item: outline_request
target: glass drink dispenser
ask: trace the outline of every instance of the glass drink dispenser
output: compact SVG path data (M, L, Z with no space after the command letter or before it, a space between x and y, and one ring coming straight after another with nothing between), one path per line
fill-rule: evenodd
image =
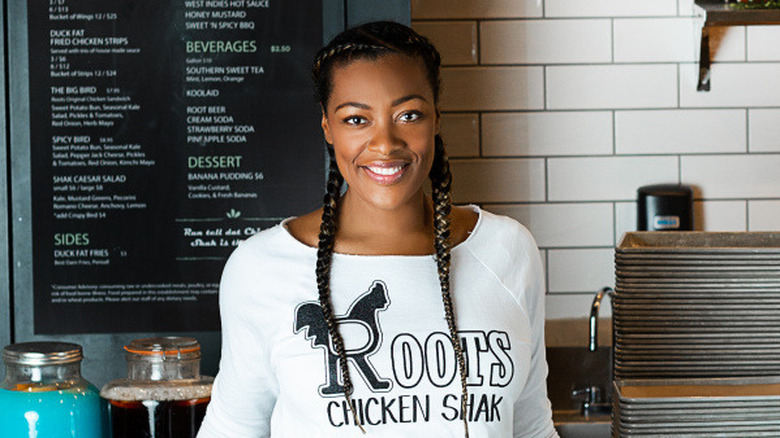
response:
M200 346L194 338L182 337L161 337L135 340L125 347L128 370L127 378L111 381L102 388L100 395L108 400L110 427L113 438L194 438L204 417L211 393L213 378L200 375Z
M104 438L106 422L105 404L99 397L97 388L82 378L80 368L83 356L81 346L72 343L50 342L31 342L8 345L3 351L6 374L0 389L0 431L3 438Z

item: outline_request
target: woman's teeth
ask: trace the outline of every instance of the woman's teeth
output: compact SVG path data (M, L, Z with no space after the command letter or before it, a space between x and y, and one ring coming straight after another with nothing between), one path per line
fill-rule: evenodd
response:
M395 167L369 167L369 170L374 173L381 175L385 175L387 176L395 174L399 172L402 168L402 166L397 166Z

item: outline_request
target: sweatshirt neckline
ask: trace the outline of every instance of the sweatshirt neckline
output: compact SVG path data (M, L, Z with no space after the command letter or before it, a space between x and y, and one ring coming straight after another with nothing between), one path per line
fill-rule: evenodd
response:
M342 258L346 257L351 258L378 259L378 258L413 259L433 259L436 254L416 255L405 255L401 254L395 255L368 255L340 253L334 252L334 257ZM459 248L467 246L473 240L475 235L479 232L484 219L484 211L475 205L467 205L466 207L471 209L478 214L478 220L474 227L465 239L456 245L451 250L452 252L459 251ZM295 238L286 227L286 223L295 218L295 216L291 216L281 221L277 226L286 240L290 240L295 247L311 253L316 253L317 248L309 246Z

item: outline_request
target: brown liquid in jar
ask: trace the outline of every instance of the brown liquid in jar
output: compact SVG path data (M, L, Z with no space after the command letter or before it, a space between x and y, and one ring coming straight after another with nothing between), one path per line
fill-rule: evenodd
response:
M197 399L164 401L151 400L133 401L109 400L109 406L112 438L195 438L206 412L210 397Z

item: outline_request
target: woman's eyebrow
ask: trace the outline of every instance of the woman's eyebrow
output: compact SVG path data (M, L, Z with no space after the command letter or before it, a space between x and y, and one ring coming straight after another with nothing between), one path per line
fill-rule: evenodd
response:
M405 102L415 99L419 99L425 102L427 102L427 100L421 95L416 94L412 94L399 98L392 102L392 106L397 106Z
M340 104L334 108L334 112L335 112L344 107L355 107L360 109L369 110L371 109L371 106L366 104L352 101L348 101ZM412 94L397 99L393 101L391 105L394 107L411 100L419 99L427 103L427 101L422 95L416 94Z
M334 112L335 112L344 107L350 106L355 107L361 109L370 110L371 108L369 105L357 102L353 102L349 101L351 102L345 102L337 106L334 110Z

